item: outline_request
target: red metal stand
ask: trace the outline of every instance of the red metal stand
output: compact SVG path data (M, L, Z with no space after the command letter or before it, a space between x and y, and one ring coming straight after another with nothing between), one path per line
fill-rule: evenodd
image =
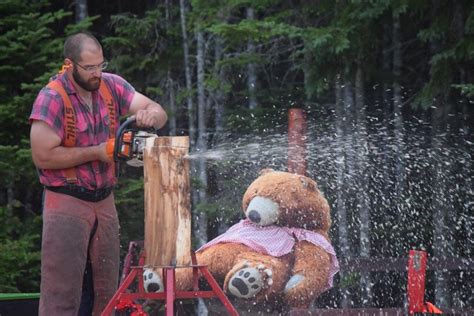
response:
M289 109L288 128L288 172L302 175L306 175L307 162L306 161L306 131L307 127L306 120L306 115L303 109L295 108Z
M427 256L425 251L409 250L408 271L408 280L407 289L408 299L409 313L411 314L415 313L422 312L424 307L425 282L426 264L427 260Z
M142 276L143 272L144 256L143 251L138 266L133 266L130 271L121 284L118 289L101 314L101 316L110 316L116 310L126 308L132 311L131 315L136 316L142 316L146 315L139 304L134 302L140 299L161 300L165 300L165 316L174 316L174 300L179 299L211 298L215 297L219 298L229 314L237 316L237 312L213 277L205 266L195 264L195 259L193 253L193 264L189 266L175 267L177 266L166 266L162 267L165 287L164 292L156 293L147 293L144 289ZM189 268L193 268L193 291L180 291L175 288L175 268ZM205 291L199 290L198 281L199 273L206 279L212 290ZM135 293L129 291L129 287L133 284L135 280L138 282L138 291Z
M425 302L424 298L425 294L425 280L427 260L427 255L425 251L409 250L408 271L408 281L407 288L408 302L409 314L412 315L416 313L425 313L440 314L443 312L440 310L430 302Z

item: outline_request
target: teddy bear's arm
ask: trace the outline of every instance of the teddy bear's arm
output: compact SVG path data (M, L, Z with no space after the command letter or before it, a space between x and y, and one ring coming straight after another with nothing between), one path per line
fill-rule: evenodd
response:
M291 275L289 280L285 287L284 293L287 301L290 306L295 307L308 308L312 301L323 292L326 287L327 287L330 267L330 258L329 254L319 247L307 241L300 241L295 244L294 256L295 254L295 260Z

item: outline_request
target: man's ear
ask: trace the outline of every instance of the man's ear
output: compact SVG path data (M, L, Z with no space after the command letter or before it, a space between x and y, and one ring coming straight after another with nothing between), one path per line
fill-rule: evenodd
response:
M63 65L67 65L72 66L73 62L70 58L65 58L63 63L65 64Z
M65 71L73 66L73 63L71 59L67 58L65 58L63 62L62 69L61 67L60 73L64 73Z

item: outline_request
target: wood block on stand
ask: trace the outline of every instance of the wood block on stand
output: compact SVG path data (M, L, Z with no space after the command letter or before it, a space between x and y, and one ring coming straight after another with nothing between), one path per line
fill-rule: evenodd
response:
M191 221L190 198L189 163L187 157L189 150L189 139L186 135L181 137L151 137L147 139L144 154L145 223L145 239L144 246L146 255L144 264L154 267L174 265L189 265L191 261Z

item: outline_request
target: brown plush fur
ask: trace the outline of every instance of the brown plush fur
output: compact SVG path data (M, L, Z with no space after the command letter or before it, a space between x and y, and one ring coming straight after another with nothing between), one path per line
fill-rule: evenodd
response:
M197 253L198 264L207 265L209 270L226 292L228 292L229 281L234 274L244 267L254 267L263 266L272 271L272 284L266 284L259 293L249 300L258 303L262 302L272 305L282 304L291 307L307 308L316 297L321 294L327 283L330 264L330 256L322 249L306 241L300 241L295 244L293 252L281 257L274 257L256 252L243 244L233 243L223 243L212 246ZM244 212L252 199L257 196L268 198L277 203L280 211L277 221L273 225L301 228L319 233L329 239L327 234L331 224L329 205L318 189L316 182L310 178L285 172L280 172L265 169L261 174L248 188L243 198L242 208ZM191 284L189 275L189 271L178 271L177 278L179 287L189 288ZM300 275L304 277L304 281L292 288L284 290L288 280L295 275ZM265 283L268 275L262 274Z
M264 169L261 174L248 188L245 193L243 198L242 209L245 211L251 200L256 196L267 197L278 203L282 211L278 221L275 225L302 228L309 230L319 230L324 232L328 231L331 224L330 213L330 209L327 201L318 190L317 183L313 180L304 176L283 172L272 171L271 169Z

